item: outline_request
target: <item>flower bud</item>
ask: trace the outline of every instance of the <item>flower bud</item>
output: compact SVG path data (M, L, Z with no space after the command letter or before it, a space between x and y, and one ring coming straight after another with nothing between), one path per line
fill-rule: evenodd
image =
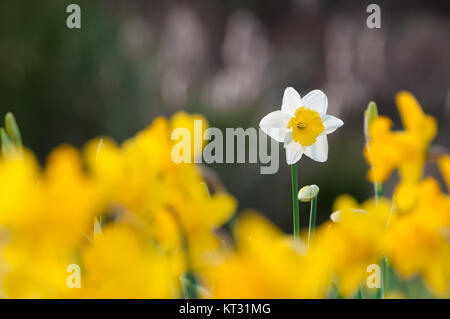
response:
M22 146L21 134L18 126L14 116L11 112L8 112L5 117L5 128L9 138L14 145L18 150L21 150Z
M319 187L316 185L315 184L311 185L305 186L301 188L298 194L298 199L303 202L309 202L316 198L317 197L319 192Z
M370 140L369 139L369 127L371 123L374 119L378 117L378 111L376 103L372 101L372 102L369 103L367 108L364 113L364 133L366 141Z
M7 159L12 159L14 158L18 155L14 146L11 142L4 128L0 128L0 129L1 149L3 157Z

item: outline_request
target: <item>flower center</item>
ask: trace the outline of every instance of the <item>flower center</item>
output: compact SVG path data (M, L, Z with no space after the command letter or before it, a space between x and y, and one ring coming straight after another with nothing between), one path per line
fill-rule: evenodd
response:
M297 126L298 129L301 129L306 127L306 124L304 122L300 121L301 122L298 122L296 126Z
M309 146L315 143L318 136L324 131L324 127L319 113L304 107L299 107L296 111L294 116L289 120L287 128L292 130L293 139L297 142L304 146Z

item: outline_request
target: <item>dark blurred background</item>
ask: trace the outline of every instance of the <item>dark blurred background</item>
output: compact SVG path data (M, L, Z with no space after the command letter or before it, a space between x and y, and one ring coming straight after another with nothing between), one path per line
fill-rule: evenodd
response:
M300 185L316 183L320 188L318 221L322 222L330 215L333 198L342 193L349 193L361 200L371 195L372 188L365 178L367 168L362 156L363 144L363 111L370 100L377 101L381 113L392 116L397 128L401 127L394 102L395 92L404 89L412 91L420 101L425 111L437 117L440 129L435 144L449 148L450 88L450 8L448 1L330 1L307 0L278 1L256 0L139 1L87 0L57 1L53 0L27 1L4 0L0 4L0 115L13 110L21 128L25 145L34 150L42 163L54 145L67 142L79 147L90 138L107 134L120 142L147 126L157 114L169 116L178 110L203 113L214 127L257 127L261 118L269 112L279 108L284 88L292 85L302 95L318 87L327 93L329 100L328 112L343 119L346 124L329 138L329 161L325 164L317 163L305 157L299 163ZM219 164L213 166L230 192L238 198L241 208L257 208L286 230L291 231L290 171L285 161L284 151L280 150L280 171L274 175L259 175L260 164ZM66 24L66 6L75 2L81 6L81 29L67 29ZM366 25L368 3L381 5L381 29L369 29ZM301 205L302 226L306 226L309 205ZM386 186L388 192L395 181L395 175ZM429 174L436 174L435 166L430 165Z

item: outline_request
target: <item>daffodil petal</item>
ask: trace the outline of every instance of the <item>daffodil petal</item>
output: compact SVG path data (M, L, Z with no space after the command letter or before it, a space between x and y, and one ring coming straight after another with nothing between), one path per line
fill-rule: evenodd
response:
M259 126L260 126L261 130L272 138L279 142L283 142L287 131L288 131L287 127L290 116L281 111L274 111L265 116L260 122Z
M326 113L328 104L328 100L326 95L325 94L325 93L320 90L313 90L303 97L302 102L303 106L310 109L315 111L322 115Z
M322 135L317 137L316 142L310 146L305 148L305 155L316 161L320 162L324 162L327 160L328 156L328 144L326 135Z
M286 152L286 156L287 164L290 165L294 164L300 160L302 156L304 151L304 147L300 144L292 140L290 143L285 146Z
M285 89L282 101L282 106L281 111L291 116L294 116L296 109L302 106L302 101L301 97L297 91L291 87L289 87Z
M293 139L292 131L290 130L286 132L284 139L284 147L286 147Z
M323 135L329 134L333 132L344 124L343 121L338 118L331 115L324 114L321 116L323 127L324 125L324 131L320 134Z

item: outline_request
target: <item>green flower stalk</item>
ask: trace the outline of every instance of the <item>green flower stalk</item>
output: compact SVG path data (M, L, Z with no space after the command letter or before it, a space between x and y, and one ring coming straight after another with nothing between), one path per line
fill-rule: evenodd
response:
M294 238L297 240L300 240L300 225L299 206L298 201L296 197L296 195L298 192L298 182L297 169L296 164L292 164L291 167L291 176L292 188L293 210L294 234Z
M371 101L368 106L364 113L364 132L366 143L368 143L370 139L369 129L370 125L378 116L378 111L377 106L375 102ZM388 279L387 276L388 271L387 270L387 261L384 255L381 260L381 288L378 294L377 293L377 298L386 298L387 288L386 284ZM374 189L374 193L376 203L383 193L383 184L376 182L373 183Z
M317 199L319 191L319 187L316 185L311 185L302 187L298 194L298 199L303 202L311 202L310 211L310 216L308 236L308 248L309 248L311 240L315 233L316 221Z

